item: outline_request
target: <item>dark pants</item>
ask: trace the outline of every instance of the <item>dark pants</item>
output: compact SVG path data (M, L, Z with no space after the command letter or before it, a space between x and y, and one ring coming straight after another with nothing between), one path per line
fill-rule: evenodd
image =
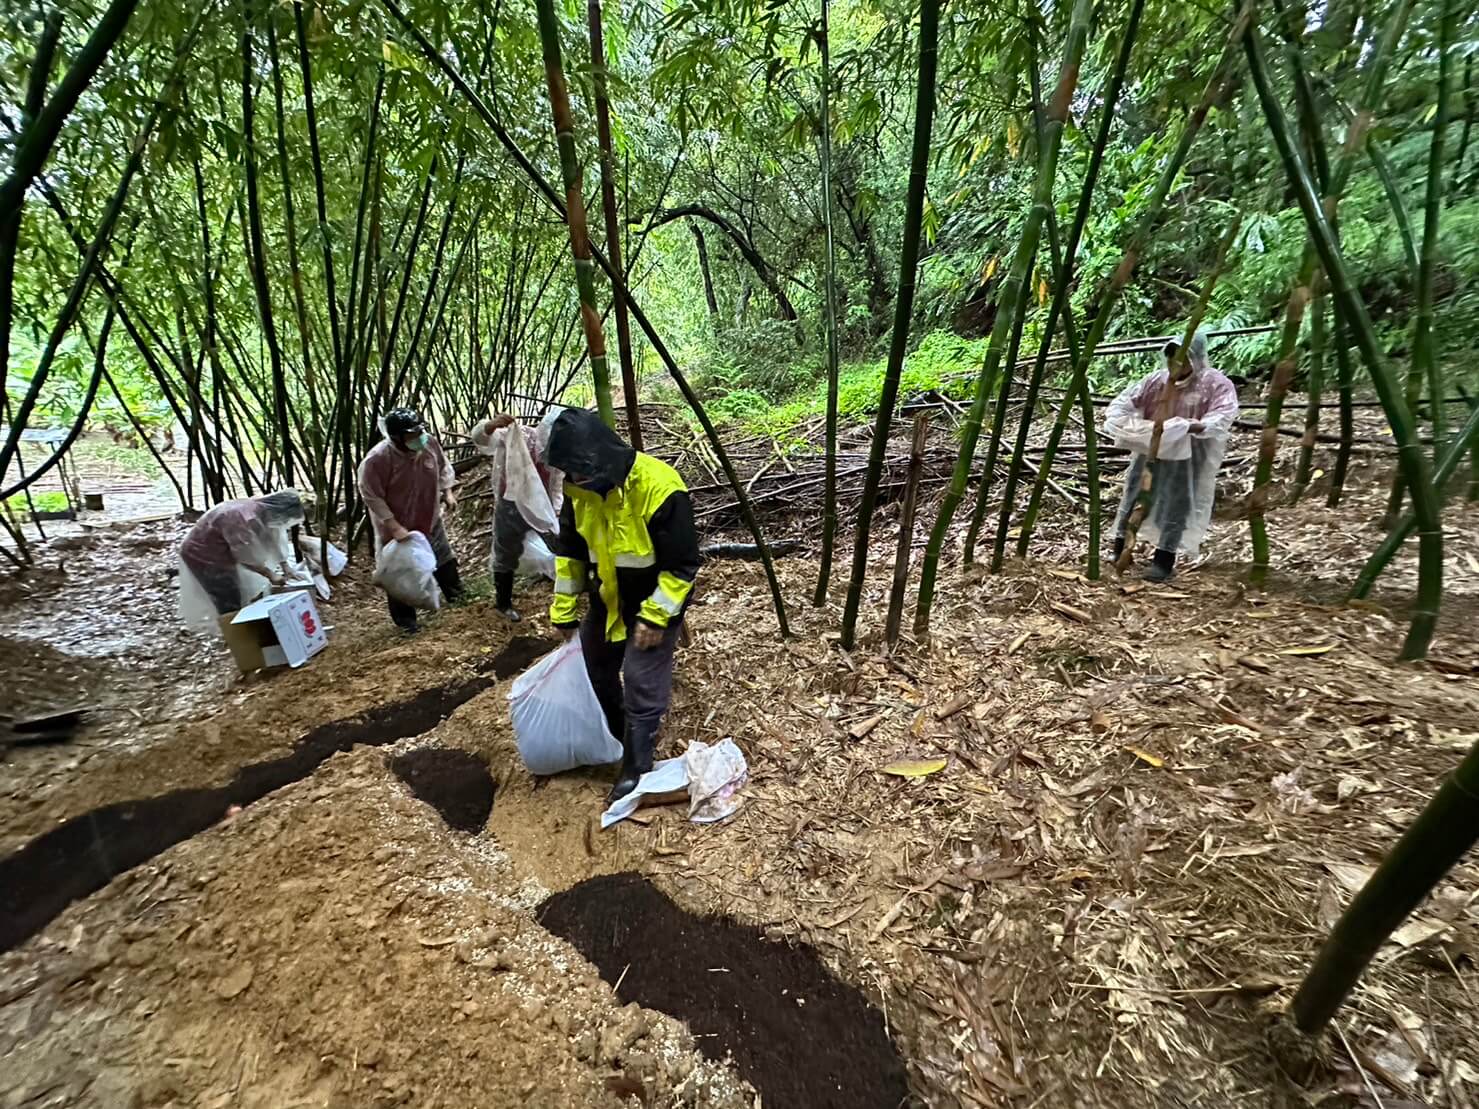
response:
M493 524L493 546L492 573L495 589L495 606L502 611L512 607L514 573L522 556L525 537L532 530L514 502L507 498L500 498L496 505Z
M461 598L462 588L458 563L451 550L442 520L438 519L428 538L439 562L433 575L447 602L454 602ZM393 622L399 627L410 630L417 626L416 609L387 595L388 607Z
M654 736L671 701L674 659L682 621L681 616L671 622L658 646L649 650L640 650L625 641L612 643L605 640L605 611L600 605L593 605L580 625L580 638L590 680L614 737L621 740L628 724L636 734Z
M235 566L225 567L195 563L185 557L186 567L210 598L218 613L222 615L239 610L242 606L239 578Z

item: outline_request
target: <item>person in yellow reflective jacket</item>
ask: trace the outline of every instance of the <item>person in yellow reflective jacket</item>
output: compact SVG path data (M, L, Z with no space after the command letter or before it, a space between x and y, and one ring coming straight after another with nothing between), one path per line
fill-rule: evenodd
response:
M559 532L551 546L556 557L556 580L550 620L568 637L578 630L590 679L613 735L622 738L623 761L609 801L629 793L652 766L658 729L670 703L675 649L701 559L689 493L678 472L662 461L634 450L592 412L566 408L551 423L544 461L567 476ZM579 614L580 597L588 594L591 602L583 620Z

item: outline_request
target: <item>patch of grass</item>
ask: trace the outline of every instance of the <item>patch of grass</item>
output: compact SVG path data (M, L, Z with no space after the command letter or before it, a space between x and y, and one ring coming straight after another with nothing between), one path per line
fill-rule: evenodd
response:
M31 498L37 512L58 512L67 510L68 504L65 494L59 491L33 492ZM6 506L20 515L30 512L30 507L27 503L26 496L23 492L13 495L5 501Z

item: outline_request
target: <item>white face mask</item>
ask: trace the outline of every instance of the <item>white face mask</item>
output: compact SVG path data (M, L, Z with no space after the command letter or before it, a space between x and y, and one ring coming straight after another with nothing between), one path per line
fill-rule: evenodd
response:
M408 437L405 441L406 448L414 452L420 452L426 448L430 440L429 432L423 431L419 435Z

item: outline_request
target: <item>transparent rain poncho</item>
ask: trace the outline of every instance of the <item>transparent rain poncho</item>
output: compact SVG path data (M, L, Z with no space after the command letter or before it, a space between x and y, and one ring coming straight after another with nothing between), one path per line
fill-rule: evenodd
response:
M1196 558L1211 521L1216 481L1239 404L1234 384L1209 364L1205 336L1198 332L1189 349L1189 376L1174 384L1157 456L1150 510L1138 528L1137 538L1190 558ZM1169 378L1169 367L1163 367L1122 392L1110 404L1102 427L1117 445L1134 451L1115 525L1115 536L1123 536L1139 491L1157 415Z
M224 502L205 512L187 534L179 553L179 612L184 623L198 630L218 630L220 616L240 608L265 593L272 583L258 569L286 573L294 563L289 534L291 529L304 523L304 508L298 494L290 489L255 497Z

